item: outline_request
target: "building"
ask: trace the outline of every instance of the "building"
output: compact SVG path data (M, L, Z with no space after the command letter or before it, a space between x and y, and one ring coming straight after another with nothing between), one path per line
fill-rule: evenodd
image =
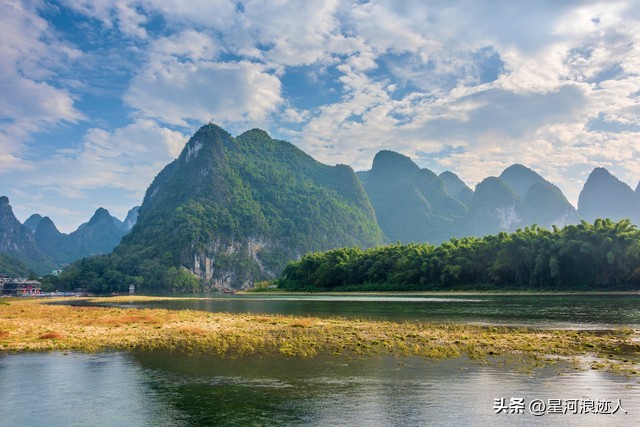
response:
M32 295L36 295L41 293L41 282L34 280L12 280L8 281L4 281L1 285L1 294L11 296Z

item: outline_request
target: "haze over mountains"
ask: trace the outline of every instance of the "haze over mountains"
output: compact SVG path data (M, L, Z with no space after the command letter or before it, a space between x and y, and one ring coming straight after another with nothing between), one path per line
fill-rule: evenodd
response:
M575 209L567 200L560 189L530 169L518 164L509 167L498 177L489 177L479 183L474 192L452 172L444 172L438 176L426 169L421 169L407 157L390 151L383 151L376 155L371 170L359 173L375 210L381 228L390 241L440 243L453 237L468 236L480 236L508 231L534 224L547 228L555 225L559 227L580 221ZM593 195L588 193L584 196L588 199Z
M33 214L22 225L15 217L7 197L2 196L0 200L0 253L14 257L31 269L39 273L47 273L51 270L85 257L108 253L119 244L122 237L134 226L137 215L137 207L130 210L124 222L110 215L106 209L100 207L88 222L82 224L73 232L69 234L61 233L49 217L43 217L39 214Z
M635 224L640 224L640 182L634 191L628 185L621 181L604 168L595 168L587 180L579 197L578 204L578 212L586 221L592 221L599 217L605 217L614 220L618 220L624 218L629 218Z
M453 237L478 236L507 232L535 224L547 228L602 218L640 220L640 189L633 190L602 168L596 168L587 180L579 198L578 210L568 202L560 189L534 171L520 164L511 165L497 177L487 177L472 190L455 173L447 171L440 174L421 168L408 157L392 151L381 151L374 158L371 170L355 173L348 165L328 166L318 162L288 142L274 140L263 130L253 129L234 138L216 125L208 124L200 129L189 141L178 158L163 169L149 186L140 210L134 207L123 223L99 208L93 217L71 234L60 233L49 218L34 214L21 225L14 217L6 197L0 199L0 252L15 255L33 265L58 265L116 248L110 256L98 258L87 266L73 270L73 279L79 287L90 277L100 277L100 289L116 289L124 283L135 282L156 290L185 290L193 288L196 279L210 287L236 287L277 276L288 262L307 252L320 251L343 246L372 246L390 242L426 242L438 244ZM137 218L137 226L127 235Z

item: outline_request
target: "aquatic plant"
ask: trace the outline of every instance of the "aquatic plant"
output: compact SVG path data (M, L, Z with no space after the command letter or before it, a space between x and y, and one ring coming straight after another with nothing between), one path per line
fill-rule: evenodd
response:
M410 322L375 321L334 317L329 318L268 315L216 313L191 310L142 309L107 306L75 306L47 303L41 300L12 299L10 304L0 307L0 352L31 351L81 351L85 352L138 350L144 351L161 349L191 353L204 353L233 358L257 355L311 358L325 353L358 357L379 354L391 354L399 357L450 358L464 355L479 363L505 363L517 369L527 371L559 359L582 358L589 361L582 363L583 368L600 369L622 374L637 375L640 350L639 332L626 327L608 331L540 330L527 328ZM104 299L86 299L92 303L106 301L115 304L152 299L147 297L119 297Z

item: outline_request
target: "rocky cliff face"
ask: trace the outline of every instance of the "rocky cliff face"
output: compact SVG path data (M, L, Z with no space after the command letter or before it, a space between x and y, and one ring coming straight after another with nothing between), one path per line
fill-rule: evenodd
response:
M527 205L510 187L497 177L489 177L478 184L470 204L469 214L465 222L466 234L479 236L496 233L502 231L511 232L530 223L530 217Z
M127 232L131 230L136 223L137 221L138 216L139 206L135 206L135 207L129 210L123 222L124 227Z

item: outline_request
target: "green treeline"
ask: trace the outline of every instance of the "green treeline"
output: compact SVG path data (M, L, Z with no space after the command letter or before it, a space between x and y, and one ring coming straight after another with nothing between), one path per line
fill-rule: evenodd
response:
M617 222L599 219L592 225L586 222L550 231L534 225L510 234L504 233L482 237L455 238L438 246L426 244L391 245L363 250L359 248L342 248L320 253L310 253L287 265L278 284L279 288L291 291L345 291L412 290L416 291L457 290L613 290L636 289L640 283L640 231L628 219Z

